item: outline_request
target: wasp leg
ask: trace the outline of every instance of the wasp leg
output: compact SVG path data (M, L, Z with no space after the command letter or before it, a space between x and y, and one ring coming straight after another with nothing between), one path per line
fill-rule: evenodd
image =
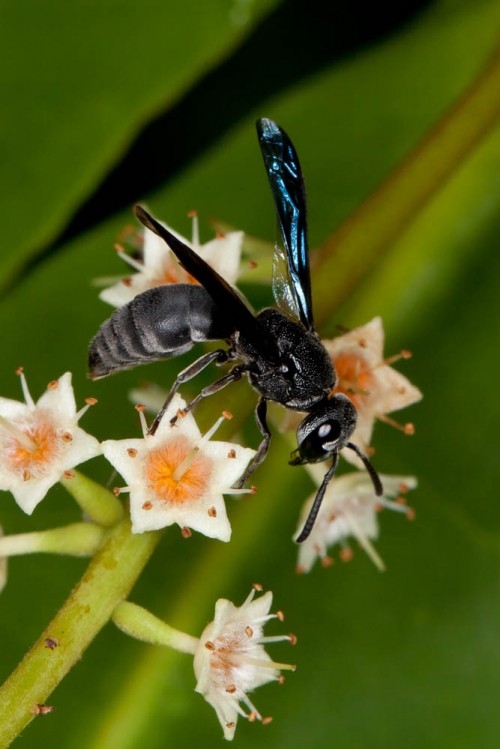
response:
M164 414L168 407L174 395L182 384L196 376L198 374L210 364L214 362L221 364L229 360L231 357L228 351L220 349L215 351L204 354L178 374L170 391L161 409L155 418L149 430L150 435L155 433Z
M226 375L218 380L202 389L198 395L184 408L184 413L191 411L204 398L214 394L228 385L240 379L242 375L246 370L245 365L237 365ZM178 416L176 415L169 421L172 426L176 423ZM223 352L227 354L229 352Z
M241 488L253 472L259 467L266 457L268 452L271 435L266 419L267 411L267 400L261 397L258 402L255 412L255 419L258 427L263 437L252 462L248 466L245 471L235 484L233 488Z

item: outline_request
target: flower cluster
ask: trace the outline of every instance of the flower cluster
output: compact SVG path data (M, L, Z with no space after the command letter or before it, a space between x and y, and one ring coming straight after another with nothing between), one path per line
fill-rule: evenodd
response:
M10 491L19 505L27 514L31 514L53 485L61 480L72 480L75 466L102 453L127 481L128 486L116 491L130 491L130 509L133 533L160 529L177 523L188 536L191 528L213 538L229 541L231 531L222 495L254 493L254 489L232 489L256 451L234 443L209 441L223 421L231 417L226 411L203 437L192 414L185 410L187 404L176 394L155 433L150 435L141 410L143 437L139 439L107 440L102 443L78 427L78 421L95 400L90 398L83 408L77 412L70 372L51 382L36 404L31 397L23 371L19 370L25 403L0 397L0 489ZM170 423L173 416L179 417L174 425Z
M368 323L332 339L322 341L332 360L337 376L337 381L331 395L340 393L348 397L356 407L357 421L351 440L367 456L374 452L371 443L375 422L382 421L401 430L405 435L412 435L414 431L413 423L400 424L387 415L421 400L422 394L406 377L390 366L400 359L407 359L412 355L407 350L388 358L384 357L384 332L381 319L377 317ZM310 535L299 547L297 571L306 572L311 569L316 558L320 558L325 567L333 562L326 549L337 543L342 545L341 557L345 562L353 556L348 541L353 536L380 570L384 569L384 564L371 542L378 537L377 513L384 507L400 511L410 518L414 516L413 510L406 507L403 494L416 486L416 479L412 477L382 476L383 496L375 496L373 485L359 457L353 452L344 449L341 454L350 463L362 471L335 478L327 487L320 511ZM325 471L317 464L306 466L317 486L321 486ZM306 502L302 510L297 537L306 520L315 498L314 493ZM294 413L286 416L281 429L288 430L297 427L301 416Z
M263 717L248 695L258 687L273 681L283 683L284 677L280 672L285 670L294 671L296 666L273 661L266 651L265 645L281 642L296 643L298 638L292 634L264 636L263 630L266 623L274 619L284 620L283 612L270 613L272 602L272 593L268 592L255 599L256 591L262 592L262 586L255 584L245 602L239 608L226 599L219 599L216 604L214 620L207 625L199 639L175 629L142 607L128 601L119 604L113 614L112 620L120 630L137 639L176 650L194 656L194 670L197 681L196 689L215 710L227 740L233 739L239 716L266 724L271 722L271 716Z
M342 393L349 397L357 409L358 415L357 425L352 440L365 452L370 453L370 446L374 425L377 420L385 422L402 430L406 435L414 434L413 424L409 422L402 425L387 416L388 414L406 407L420 400L422 393L391 365L399 359L407 359L412 355L405 350L394 356L384 358L384 332L381 317L376 317L368 323L333 339L322 341L334 364L338 378L334 393ZM345 453L346 459L359 466L359 459L349 453Z
M309 572L318 557L323 566L330 566L334 559L327 554L328 549L335 544L341 544L341 560L348 561L352 556L352 550L347 540L352 536L365 551L380 571L385 570L385 565L370 541L377 539L379 530L377 517L380 511L385 508L402 513L409 519L414 519L414 510L407 506L405 496L408 491L416 487L416 478L381 475L384 492L382 497L375 497L371 480L364 471L346 473L331 482L326 491L319 513L309 537L299 547L297 572ZM305 503L299 523L297 533L301 530L315 497L314 493ZM318 485L321 479L316 475ZM317 465L310 468L317 469Z
M18 504L27 514L31 514L50 488L77 465L101 453L101 449L98 440L84 431L78 426L79 419L96 400L88 399L86 405L77 412L70 372L49 383L46 391L36 403L31 396L22 370L17 370L20 376L25 403L0 397L0 489L10 491Z
M294 635L263 636L264 624L274 618L283 619L283 613L269 614L272 603L272 593L268 592L255 600L255 586L240 608L223 598L217 601L214 620L203 631L194 658L194 668L197 681L196 689L215 710L226 739L233 739L237 721L240 715L251 721L258 720L265 724L272 720L261 715L248 696L254 689L272 681L282 682L281 670L294 670L294 666L273 661L264 649L265 644L282 641L297 642Z
M118 524L125 510L118 496L127 492L132 533L139 534L178 525L186 539L195 531L227 543L231 538L231 530L223 495L253 494L256 487L236 488L257 451L232 442L212 440L218 428L232 415L225 411L203 435L191 411L177 391L149 429L144 414L146 406L158 410L165 395L156 389L139 391L145 399L143 406L137 406L143 437L99 441L79 427L80 419L96 399L88 398L84 407L77 411L70 372L51 382L37 402L33 401L22 369L18 370L25 402L0 397L0 490L10 491L23 511L30 515L52 486L61 481L83 510L83 522L36 533L7 536L0 527L0 591L6 583L7 557L23 553L44 552L92 555L105 542L109 529ZM294 670L293 666L273 661L264 648L266 644L283 641L296 642L293 635L263 636L264 625L272 619L284 620L281 612L271 614L272 593L255 598L256 585L240 608L223 598L216 603L214 619L198 639L178 632L127 600L117 606L112 617L119 628L133 636L193 654L197 690L215 710L226 739L232 740L239 715L265 724L271 721L260 713L249 696L254 689L272 681L282 682L281 670ZM368 455L376 419L398 426L406 435L414 432L412 424L399 425L387 415L421 399L420 391L391 366L398 358L409 358L405 350L395 357L383 358L384 334L380 318L323 343L332 360L338 378L332 393L342 393L353 402L359 416L351 441ZM318 558L325 567L334 562L327 552L332 545L341 544L340 557L345 561L353 554L348 539L354 538L381 571L385 566L372 542L378 537L378 512L386 508L414 517L404 495L418 483L412 476L381 476L383 495L376 497L370 476L364 469L339 476L326 487L321 508L308 538L299 546L298 571L308 573ZM100 293L101 299L119 308L136 295L157 285L196 283L164 242L148 228L131 233L127 241L139 254L127 253L120 244L119 252L136 272ZM193 234L190 246L232 284L237 281L243 233L233 232L200 245L197 220L193 215ZM111 492L73 470L79 464L102 454L126 483ZM316 464L306 466L319 487L323 483L324 466ZM299 532L315 499L314 493L303 506ZM344 456L358 468L364 468L357 455ZM297 425L297 412L287 417L288 427Z
M120 307L132 300L136 295L159 285L183 283L198 283L180 265L177 259L162 239L146 228L137 231L128 232L127 242L135 252L127 253L121 242L115 246L119 254L136 272L122 279L100 293L100 299L116 307ZM241 231L219 234L209 242L201 245L199 238L197 214L191 213L193 224L191 243L165 224L171 232L194 250L231 284L235 283L239 273L243 235ZM136 258L139 253L140 259Z
M231 531L222 495L226 493L239 494L252 492L252 489L231 489L256 451L232 443L209 441L228 414L223 415L203 437L191 413L185 411L186 403L176 393L154 434L149 434L142 410L139 411L143 425L143 439L108 440L103 443L103 454L127 482L128 486L118 491L130 492L130 509L133 532L139 533L162 528L177 522L187 536L192 529L214 538L229 542ZM175 424L171 424L171 418L180 415Z

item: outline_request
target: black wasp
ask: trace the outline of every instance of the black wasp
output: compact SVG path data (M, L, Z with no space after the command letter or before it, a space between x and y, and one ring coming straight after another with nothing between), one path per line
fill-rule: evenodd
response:
M296 541L303 542L312 529L328 484L336 470L340 449L350 448L360 457L371 477L377 495L383 494L380 479L368 459L350 439L356 425L357 413L351 401L343 394L331 394L336 382L336 374L330 358L314 328L307 240L305 189L298 156L287 134L273 120L261 119L257 122L258 138L277 211L284 247L277 246L274 259L273 290L279 309L267 308L255 315L241 296L209 265L140 206L136 206L135 213L143 225L164 239L181 264L201 285L181 284L161 286L145 291L114 313L103 325L91 343L89 351L90 377L97 378L141 364L179 355L188 350L197 342L225 340L229 348L205 353L178 375L163 407L149 431L154 433L171 399L180 386L212 363L236 362L227 374L203 389L185 409L190 410L204 398L215 393L245 374L260 396L255 411L257 425L263 437L255 456L237 484L241 486L267 455L271 435L266 421L267 401L274 401L290 409L308 412L297 429L297 449L291 454L291 466L330 460L332 464L325 475L305 524Z

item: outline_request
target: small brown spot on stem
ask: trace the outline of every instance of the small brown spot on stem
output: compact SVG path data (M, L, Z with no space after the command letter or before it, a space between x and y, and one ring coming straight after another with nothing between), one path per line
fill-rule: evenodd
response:
M40 716L48 714L54 711L54 706L50 705L39 704L35 704L31 706L30 711L31 715Z

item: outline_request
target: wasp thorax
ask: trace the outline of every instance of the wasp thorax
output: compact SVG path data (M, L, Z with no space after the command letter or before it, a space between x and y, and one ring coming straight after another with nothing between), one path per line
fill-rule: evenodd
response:
M238 342L238 354L249 363L249 377L252 384L264 397L296 410L309 410L317 403L324 400L325 396L335 381L335 373L329 356L316 333L305 330L303 326L291 320L283 313L274 309L267 308L258 313L257 320L265 332L274 342L276 349L276 361L269 361L263 357L241 335Z
M356 426L357 416L356 409L348 398L341 393L321 403L302 421L297 430L297 438L298 448L293 455L291 463L296 464L322 461L345 447L349 440Z

